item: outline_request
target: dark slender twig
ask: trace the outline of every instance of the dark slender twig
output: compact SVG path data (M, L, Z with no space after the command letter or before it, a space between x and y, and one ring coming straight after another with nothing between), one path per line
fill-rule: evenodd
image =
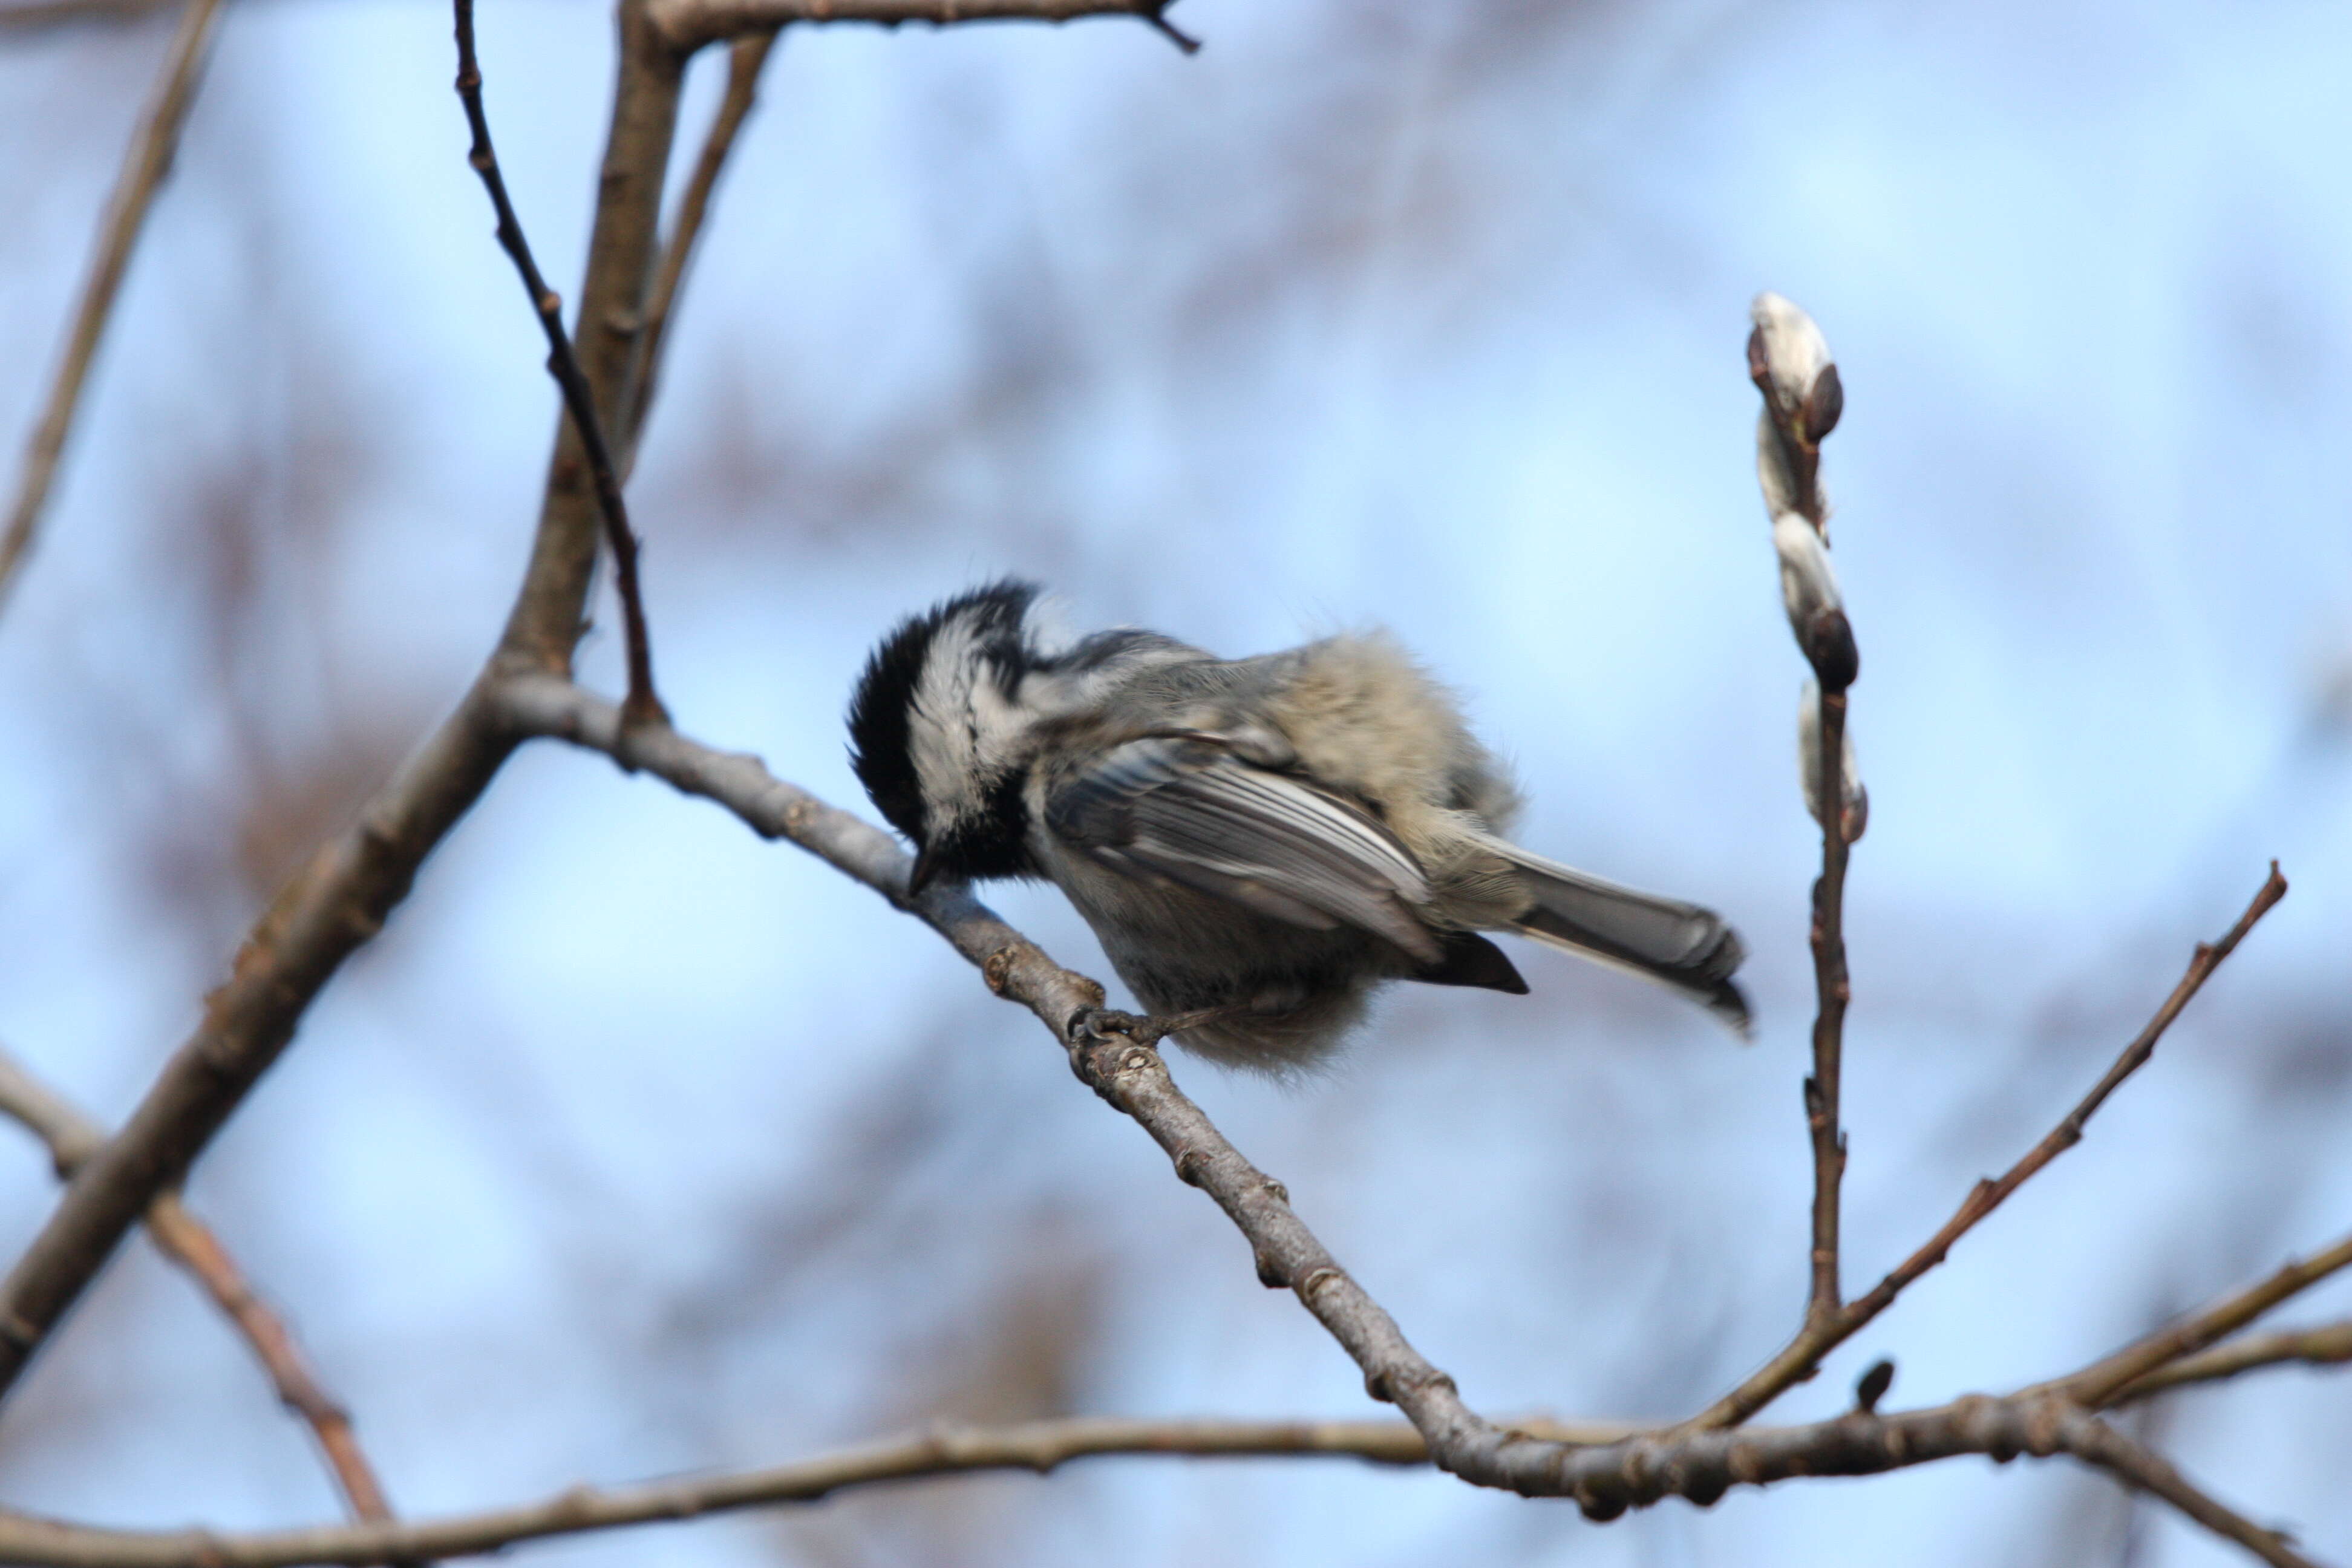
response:
M473 138L467 160L483 183L497 214L497 237L517 269L549 345L548 370L556 382L586 458L614 564L615 586L624 613L628 688L625 711L633 724L666 721L667 715L655 689L646 622L639 587L637 542L628 520L619 479L596 407L595 395L580 365L562 321L561 300L539 271L497 163L483 100L482 79L475 46L472 0L453 0L458 67L456 83Z
M215 28L220 0L188 0L101 221L97 247L47 402L28 441L18 489L0 541L0 607L4 605L36 537L91 365L153 196L169 172Z
M1187 55L1198 51L1199 41L1165 20L1171 0L655 0L653 24L674 47L688 52L709 43L797 23L865 23L894 27L911 23L945 26L981 21L1038 21L1060 23L1093 16L1129 16L1142 19Z
M1840 1268L1840 1190L1846 1162L1846 1141L1840 1121L1843 1021L1851 993L1843 931L1843 896L1850 851L1843 806L1845 693L1822 690L1820 699L1819 741L1822 785L1822 869L1814 888L1811 942L1816 977L1817 1014L1812 1034L1813 1071L1802 1086L1815 1175L1811 1218L1811 1283L1806 1315L1807 1326L1828 1323L1836 1314L1842 1300Z
M740 37L730 47L728 84L682 197L646 299L640 367L624 434L624 476L633 469L644 424L658 384L673 308L687 268L696 251L717 183L742 126L756 103L759 79L780 34L772 31Z
M2267 879L2231 929L2217 942L2197 944L2184 975L2141 1031L2129 1042L2090 1091L2041 1140L2000 1176L1979 1181L1938 1232L1872 1288L1822 1321L1811 1320L1779 1355L1693 1420L1696 1426L1725 1426L1746 1420L1795 1384L1805 1380L1826 1354L1883 1312L1908 1285L1944 1261L1952 1246L1996 1208L2022 1184L2082 1140L2086 1123L2122 1082L2150 1058L2158 1042L2189 1003L2258 922L2285 894L2288 886L2273 861Z
M1189 55L1197 53L1202 46L1198 38L1181 30L1167 19L1164 7L1144 13L1144 19L1155 30L1170 40L1181 52Z
M1803 1475L1862 1475L1962 1455L2075 1452L2100 1465L2076 1419L2084 1413L2054 1388L1887 1415L1859 1410L1832 1422L1777 1429L1685 1426L1603 1445L1567 1443L1485 1419L1463 1403L1452 1379L1420 1355L1386 1311L1343 1269L1290 1207L1284 1188L1244 1157L1175 1084L1158 1051L1116 1035L1072 1034L1104 1000L1099 984L1063 968L957 885L940 885L908 897L909 858L879 829L771 774L756 757L711 751L667 728L627 734L614 706L564 679L523 675L504 688L507 718L524 734L552 736L600 751L727 807L762 837L793 841L929 923L980 970L992 990L1027 1007L1062 1042L1080 1079L1139 1124L1170 1156L1177 1177L1210 1194L1248 1239L1261 1281L1292 1292L1360 1366L1371 1396L1397 1404L1423 1435L1436 1466L1473 1484L1574 1500L1590 1517L1603 1518L1674 1495L1709 1504L1734 1484L1759 1485ZM2286 1566L2305 1562L2273 1536L2212 1503L2196 1517Z
M239 1331L268 1373L282 1404L308 1424L353 1516L363 1521L389 1521L393 1517L377 1476L358 1441L347 1410L328 1394L284 1321L257 1296L216 1236L187 1209L177 1193L166 1190L152 1201L144 1220L157 1248L198 1281ZM48 1148L58 1176L67 1179L107 1142L102 1128L37 1079L5 1050L0 1050L0 1111L31 1130Z

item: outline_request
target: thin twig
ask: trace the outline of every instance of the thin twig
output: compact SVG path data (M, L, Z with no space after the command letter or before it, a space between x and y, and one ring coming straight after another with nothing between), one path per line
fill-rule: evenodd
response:
M771 774L756 757L712 751L668 729L625 734L617 709L565 679L523 675L504 687L505 712L518 730L592 748L727 807L763 837L790 839L929 923L980 970L992 991L1026 1007L1062 1041L1081 1080L1139 1123L1170 1156L1177 1177L1210 1194L1249 1241L1261 1281L1293 1292L1359 1365L1372 1397L1398 1404L1423 1437L1436 1466L1471 1483L1537 1496L1570 1496L1588 1516L1601 1520L1673 1495L1709 1504L1734 1484L1759 1485L1803 1475L1864 1475L1964 1454L2055 1453L2064 1447L2055 1432L2073 1405L2050 1388L2000 1401L1976 1395L1944 1407L1885 1415L1858 1410L1834 1421L1778 1429L1681 1427L1599 1446L1566 1442L1484 1419L1463 1402L1451 1378L1419 1355L1387 1312L1343 1269L1290 1207L1282 1185L1251 1164L1174 1083L1157 1050L1117 1036L1072 1035L1071 1025L1102 1002L1101 985L1061 966L955 884L908 895L908 858L882 830Z
M2216 943L2198 943L2181 980L2141 1031L2125 1047L2100 1079L2049 1133L1999 1178L1979 1181L1949 1220L1923 1246L1865 1294L1848 1305L1843 1315L1856 1329L1885 1309L1904 1288L1943 1261L1950 1247L2025 1182L2082 1140L2087 1122L2123 1081L2150 1059L2158 1044L2186 1006L2263 916L2285 896L2289 887L2273 860L2267 878L2233 925Z
M617 474L596 409L594 392L582 369L562 322L561 298L548 286L538 269L496 159L483 100L481 74L476 53L472 0L453 0L458 68L456 83L473 138L467 160L483 183L497 213L497 237L515 266L549 345L548 370L556 382L587 460L615 569L615 585L624 613L628 686L625 710L632 724L666 721L667 715L655 689L646 623L639 586L637 541L629 522Z
M1824 1356L1889 1307L1906 1287L1944 1261L1951 1247L2024 1183L2082 1140L2086 1123L2122 1082L2150 1058L2158 1042L2190 1001L2257 923L2286 894L2288 885L2273 861L2268 877L2231 928L2214 943L2198 943L2184 975L2142 1030L2129 1042L2090 1091L2040 1141L2000 1177L1979 1180L1944 1226L1864 1294L1851 1300L1825 1320L1811 1320L1780 1353L1692 1421L1695 1426L1727 1426L1746 1420L1783 1392L1810 1376Z
M4 606L10 589L34 542L94 357L154 194L169 172L218 16L219 0L188 0L101 220L98 244L47 403L28 440L17 492L0 540L0 606Z
M1848 858L1861 819L1848 822L1845 756L1846 693L1858 670L1858 659L1828 554L1827 506L1818 482L1821 443L1835 426L1843 405L1842 383L1820 329L1801 309L1770 292L1754 300L1745 359L1762 400L1758 434L1758 474L1780 563L1782 593L1792 633L1815 673L1816 686L1800 717L1801 766L1810 806L1823 830L1822 872L1813 886L1810 942L1815 968L1817 1008L1811 1037L1812 1068L1801 1086L1814 1173L1809 1253L1809 1291L1801 1334L1825 1332L1840 1307L1840 1191L1847 1156L1841 1118L1843 1030L1851 991L1843 931L1843 901Z
M2257 1284L2162 1330L2082 1371L2049 1385L2086 1408L2097 1408L2117 1401L2138 1381L2174 1362L2213 1345L2284 1301L2352 1264L2352 1236L2348 1236L2308 1259L2291 1261Z
M772 31L738 37L730 48L728 84L691 175L682 195L648 293L641 350L641 364L624 435L624 474L633 470L646 417L656 393L667 339L667 331L677 293L702 232L716 184L742 126L756 103L760 77L780 35Z
M390 1521L393 1516L373 1468L356 1439L348 1411L327 1393L285 1323L256 1293L216 1236L187 1209L176 1192L166 1190L152 1201L144 1220L157 1248L200 1282L246 1340L269 1377L281 1403L308 1424L353 1516L363 1521ZM0 1049L0 1113L17 1121L43 1140L59 1178L67 1178L107 1142L102 1128L32 1075L8 1053Z
M1808 1326L1831 1322L1840 1309L1840 1188L1846 1163L1846 1141L1840 1121L1843 1023L1851 992L1843 931L1843 897L1850 849L1845 834L1843 785L1846 695L1824 689L1820 695L1818 732L1822 784L1822 869L1814 888L1811 942L1816 977L1817 1014L1812 1034L1813 1068L1802 1089L1815 1175L1811 1214L1811 1284L1805 1320Z
M534 1504L400 1525L321 1527L247 1533L112 1531L0 1512L0 1563L38 1563L55 1568L277 1568L298 1563L365 1564L396 1554L454 1557L499 1550L525 1541L753 1507L812 1501L850 1488L979 1470L1026 1469L1042 1475L1075 1459L1112 1455L1219 1458L1334 1456L1401 1466L1426 1462L1427 1446L1412 1426L1397 1422L1279 1423L1077 1418L991 1429L944 1429L767 1469L608 1489L576 1488ZM1680 1454L1645 1453L1633 1474L1592 1489L1619 1506L1679 1494L1709 1502L1734 1483L1764 1484L1805 1475L1864 1475L1966 1455L2065 1454L2111 1472L2281 1568L2315 1568L2282 1534L2257 1526L2209 1497L2168 1464L2084 1412L2048 1398L1996 1400L1976 1395L1944 1406L1885 1417L1858 1413L1811 1426L1708 1434ZM1643 1439L1600 1446L1572 1440L1601 1434L1532 1421L1520 1429L1523 1440L1598 1458L1640 1451Z
M2180 1386L2227 1380L2250 1371L2287 1364L2326 1365L2352 1363L2352 1319L2309 1329L2280 1331L2230 1341L2173 1362L2117 1389L2105 1402L2110 1407L2130 1403Z
M894 27L912 22L941 26L978 21L1038 21L1060 23L1093 16L1129 16L1142 19L1187 55L1198 51L1199 41L1167 21L1164 14L1173 0L655 0L652 23L675 48L689 52L711 42L778 28L794 23L865 23Z

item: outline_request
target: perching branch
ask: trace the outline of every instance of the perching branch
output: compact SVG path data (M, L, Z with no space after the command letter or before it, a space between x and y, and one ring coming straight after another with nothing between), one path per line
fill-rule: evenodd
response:
M85 383L153 196L169 171L214 32L220 0L188 0L101 221L99 241L47 400L28 440L19 487L0 540L0 608L32 547L79 405Z
M269 1376L280 1402L308 1424L353 1516L363 1521L388 1521L393 1517L374 1470L357 1440L348 1411L325 1390L282 1320L257 1296L216 1236L187 1208L176 1192L167 1190L154 1197L144 1216L149 1234L160 1251L198 1280L242 1334ZM0 1049L0 1113L16 1121L43 1140L59 1178L67 1178L107 1142L102 1128L32 1075L7 1052Z
M1863 1411L1808 1426L1748 1430L1696 1424L1601 1445L1567 1442L1486 1420L1463 1403L1452 1379L1423 1358L1383 1309L1342 1268L1289 1206L1286 1190L1246 1160L1174 1083L1157 1050L1118 1037L1072 1037L1073 1019L1103 1001L1101 985L1060 966L957 885L937 885L911 900L905 891L911 862L885 832L772 775L756 757L709 749L668 729L625 731L617 708L566 680L526 676L505 688L505 712L520 732L570 740L728 807L763 837L790 839L929 923L980 970L992 990L1025 1006L1055 1035L1082 1081L1139 1123L1170 1156L1178 1178L1206 1191L1245 1236L1261 1281L1293 1292L1359 1365L1372 1397L1399 1405L1425 1440L1433 1463L1469 1482L1538 1496L1568 1496L1598 1520L1674 1495L1708 1505L1733 1484L1762 1485L1801 1475L1865 1475L1964 1454L2066 1453L2121 1473L2108 1429L2053 1384L1999 1400L1976 1395L1950 1405L1886 1415ZM2196 1500L2190 1515L2280 1565L2306 1562L2277 1537L2205 1498L2167 1468L2159 1496Z
M857 22L893 27L912 22L941 26L974 21L1027 20L1060 23L1091 16L1129 16L1142 19L1188 55L1198 50L1199 42L1167 21L1164 14L1173 0L654 0L652 24L674 47L688 53L718 40L774 30L793 23Z
M647 626L639 587L637 542L628 520L619 479L591 387L563 327L560 297L546 284L536 265L497 162L487 119L474 33L472 0L453 0L458 69L455 83L473 137L467 159L487 190L497 216L497 238L514 264L549 345L548 370L558 384L572 427L584 452L614 566L615 587L624 613L628 687L624 710L633 724L667 719L654 685Z

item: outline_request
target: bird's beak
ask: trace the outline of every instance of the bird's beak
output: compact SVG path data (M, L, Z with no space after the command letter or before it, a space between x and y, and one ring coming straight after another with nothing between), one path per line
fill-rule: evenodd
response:
M936 878L940 868L938 856L934 847L926 845L919 853L908 879L908 892L909 897L919 896Z

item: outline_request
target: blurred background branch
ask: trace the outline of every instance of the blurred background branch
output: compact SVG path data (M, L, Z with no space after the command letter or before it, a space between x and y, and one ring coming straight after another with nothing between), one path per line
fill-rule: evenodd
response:
M27 35L55 27L86 24L113 24L139 20L173 4L174 0L22 0L16 4L0 5L0 31Z
M45 405L27 441L15 497L0 533L0 611L5 609L47 505L89 374L153 197L169 172L211 43L221 0L184 0L179 26L140 121L107 205L93 255Z
M623 473L633 468L645 421L656 389L672 309L702 231L720 174L756 101L759 80L781 32L768 31L737 38L729 47L727 85L671 223L645 308L643 363L625 433Z
M261 1299L215 1234L186 1208L178 1192L167 1189L152 1199L144 1217L150 1237L163 1254L197 1280L246 1341L269 1377L280 1403L307 1424L355 1520L388 1522L393 1517L380 1482L354 1432L348 1411L327 1392L280 1317ZM16 1120L47 1145L59 1179L67 1179L107 1142L104 1130L28 1072L11 1054L0 1049L0 1114Z

